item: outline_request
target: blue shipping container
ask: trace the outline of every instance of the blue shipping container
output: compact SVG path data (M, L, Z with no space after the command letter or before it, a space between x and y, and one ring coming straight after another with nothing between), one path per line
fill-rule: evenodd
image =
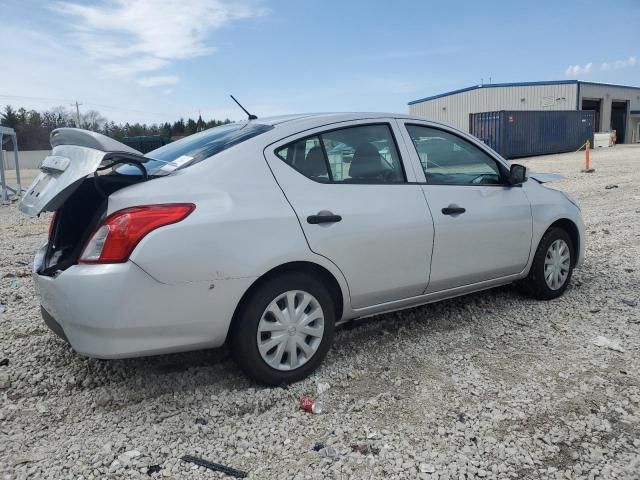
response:
M488 145L505 158L511 158L567 152L577 150L589 139L593 144L594 122L594 111L497 111L493 112L472 113L469 117L469 132Z

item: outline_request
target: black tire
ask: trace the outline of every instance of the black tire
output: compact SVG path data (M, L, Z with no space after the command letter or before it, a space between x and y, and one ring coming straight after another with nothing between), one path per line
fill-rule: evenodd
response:
M575 262L575 252L573 243L570 236L564 229L557 227L551 227L543 236L536 250L532 265L528 275L521 283L521 286L526 293L540 300L549 300L560 297L569 285L572 275ZM544 271L544 265L547 252L552 244L557 240L563 240L568 246L570 253L570 264L568 274L564 283L556 290L550 288L545 280Z
M335 305L327 288L316 278L307 274L296 272L287 272L263 281L243 302L236 314L230 333L230 354L240 368L247 376L261 384L276 386L298 381L306 377L316 370L326 355L333 341L335 326ZM324 330L320 344L312 357L301 366L295 369L283 371L272 367L263 359L258 348L257 336L259 322L268 305L281 294L292 290L299 290L311 294L320 304L324 318Z

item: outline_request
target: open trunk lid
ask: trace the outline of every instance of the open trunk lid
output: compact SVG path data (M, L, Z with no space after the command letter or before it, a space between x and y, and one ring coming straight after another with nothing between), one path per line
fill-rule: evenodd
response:
M40 172L29 187L22 199L19 206L20 211L31 216L36 216L45 211L56 211L80 185L85 178L100 169L118 163L132 163L140 165L149 160L139 152L117 141L98 133L72 128L62 128L52 131L51 136L52 154L45 158L40 168ZM141 173L146 177L145 167L141 167Z

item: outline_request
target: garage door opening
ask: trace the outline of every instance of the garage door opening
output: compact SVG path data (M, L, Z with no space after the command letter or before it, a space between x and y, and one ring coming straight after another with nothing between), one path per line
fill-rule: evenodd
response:
M625 138L626 130L628 102L624 101L612 101L611 124L611 129L616 131L617 143L625 143Z
M600 123L600 115L601 109L602 99L582 99L582 106L581 110L594 112L594 132L602 132L602 127Z

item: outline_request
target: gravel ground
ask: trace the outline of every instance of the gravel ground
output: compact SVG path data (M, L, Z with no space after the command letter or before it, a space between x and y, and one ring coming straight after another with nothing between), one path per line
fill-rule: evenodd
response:
M593 175L580 174L584 153L549 156L520 161L536 171L563 173L568 179L556 185L572 193L582 205L588 233L586 264L574 274L572 284L562 298L549 302L535 302L507 287L370 319L338 331L335 345L320 370L310 378L287 388L259 388L246 381L223 350L107 362L80 357L48 330L41 320L28 266L34 252L46 235L46 218L33 220L18 213L14 205L0 207L0 359L9 359L0 369L0 473L6 478L144 478L159 477L182 478L220 478L224 475L179 460L182 455L195 455L249 472L249 478L421 478L640 478L640 226L640 147L617 147L592 153ZM331 386L323 395L326 413L310 415L298 409L298 397L306 393L316 396L318 382ZM621 352L593 343L599 335L619 344ZM374 453L353 452L350 445L369 442ZM333 448L327 457L311 449L316 441Z

